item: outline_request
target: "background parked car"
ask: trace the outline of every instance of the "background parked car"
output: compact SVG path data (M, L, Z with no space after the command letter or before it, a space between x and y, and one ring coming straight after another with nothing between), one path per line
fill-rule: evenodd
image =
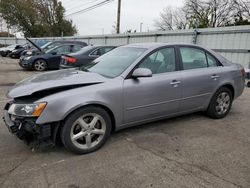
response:
M106 53L115 48L117 47L115 46L88 46L75 53L72 53L67 55L63 55L61 59L60 66L61 69L76 67L81 67L88 64L89 63L95 59Z
M14 50L21 48L22 48L22 45L18 44L14 44L12 45L11 45L1 49L0 52L1 56L5 57Z
M25 50L22 54L22 56L31 55L37 55L42 54L47 51L58 46L65 44L78 44L82 46L83 48L83 46L87 46L88 45L84 42L78 41L65 41L67 40L57 41L49 42L41 46L37 45L36 42L31 41L30 39L26 38L34 47L34 48L29 50Z
M70 53L79 51L83 46L79 44L66 44L58 46L48 50L43 54L31 56L22 56L20 59L19 65L24 68L29 69L33 69L37 71L43 71L49 69L58 69L60 62L62 53L63 54L68 54Z
M27 43L23 45L19 48L14 50L7 55L11 58L20 58L23 51L27 49L30 49L31 48L30 44Z

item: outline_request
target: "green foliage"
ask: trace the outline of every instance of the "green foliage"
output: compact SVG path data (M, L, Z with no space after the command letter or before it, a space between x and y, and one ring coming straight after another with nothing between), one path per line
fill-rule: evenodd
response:
M56 0L5 0L0 2L0 12L2 16L6 21L8 25L18 30L23 32L25 36L30 37L60 36L63 33L64 36L71 36L77 33L76 27L72 24L72 21L64 18L65 10L61 3Z

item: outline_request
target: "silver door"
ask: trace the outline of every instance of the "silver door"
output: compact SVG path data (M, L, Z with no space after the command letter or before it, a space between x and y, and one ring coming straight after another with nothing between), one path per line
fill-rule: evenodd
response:
M180 111L192 111L204 108L208 103L213 93L219 82L221 75L221 68L215 58L206 52L202 50L197 48L185 47L180 47L180 53L183 64L183 69L181 72L182 94L182 99L180 105Z
M152 77L132 79L132 78L124 80L124 123L128 123L137 122L150 119L156 118L173 114L178 112L179 106L179 101L181 96L180 79L180 72L176 71L175 54L174 48L164 48L166 49L161 49L155 52L145 59L138 67L148 68L152 70L153 75Z

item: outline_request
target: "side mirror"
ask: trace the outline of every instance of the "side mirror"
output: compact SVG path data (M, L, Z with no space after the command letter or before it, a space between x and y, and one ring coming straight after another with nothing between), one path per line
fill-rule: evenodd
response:
M146 68L137 68L137 70L136 68L132 74L133 79L134 78L145 77L152 77L152 71L150 69Z
M53 52L50 54L55 55L57 54L57 52Z

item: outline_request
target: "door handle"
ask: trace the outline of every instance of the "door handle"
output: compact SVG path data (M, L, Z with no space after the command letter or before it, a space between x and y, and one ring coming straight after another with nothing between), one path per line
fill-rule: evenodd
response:
M221 77L219 76L214 74L214 75L211 76L211 79L216 80L218 80L216 79Z
M176 80L174 80L170 83L173 87L177 87L181 82Z

